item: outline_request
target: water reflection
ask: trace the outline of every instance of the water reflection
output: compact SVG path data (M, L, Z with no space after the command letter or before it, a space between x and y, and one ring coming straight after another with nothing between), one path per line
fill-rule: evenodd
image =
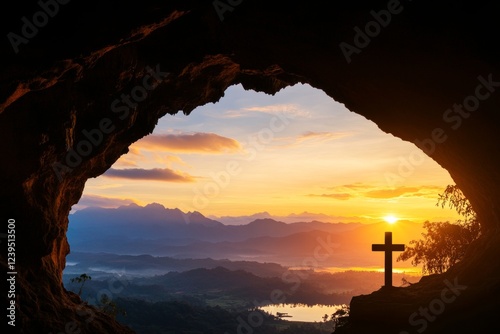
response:
M271 305L260 307L262 310L275 316L282 315L281 319L293 321L316 322L322 322L325 314L328 315L328 319L330 319L331 315L338 310L342 308L342 305L322 305L318 304L314 305L296 304L275 304Z

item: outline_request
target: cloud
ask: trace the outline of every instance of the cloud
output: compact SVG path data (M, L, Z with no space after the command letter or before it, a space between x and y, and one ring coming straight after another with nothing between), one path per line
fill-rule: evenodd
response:
M158 164L165 165L168 167L172 167L175 164L177 164L190 167L189 166L189 164L188 164L179 157L174 155L154 154L153 156L154 162Z
M141 148L153 150L163 150L180 152L207 153L212 154L228 152L236 152L241 150L241 146L239 142L233 139L225 137L212 133L203 133L198 132L187 134L188 133L157 135L151 135L142 139L135 144L137 148Z
M122 155L115 163L114 166L121 167L137 167L137 162L135 159L131 158L126 155Z
M388 188L362 183L354 183L333 187L326 188L329 190L334 192L318 195L311 195L309 196L326 197L336 199L345 200L356 197L360 197L380 199L388 199L400 197L420 197L437 199L438 194L442 192L445 189L443 187L428 185L430 186L403 186L395 188Z
M414 194L419 192L420 188L414 187L402 187L404 186L393 189L383 189L368 191L364 193L365 198L366 197L373 198L391 198L400 197L407 194Z
M138 149L133 146L132 146L130 147L129 148L129 152L127 154L131 155L135 155L142 156L142 155L139 149Z
M383 189L368 191L364 193L364 197L377 198L384 198L407 197L418 197L433 198L437 199L438 194L443 191L443 187L431 186L409 187L402 186L392 189Z
M71 208L75 211L90 207L113 208L117 208L117 207L137 203L134 199L127 199L107 197L96 195L88 194L90 195L83 195L78 203Z
M374 187L374 186L366 184L364 184L359 182L357 183L349 184L341 186L343 188L345 188L353 190L357 190L362 189L362 190L366 189L370 189Z
M138 161L145 159L139 149L133 145L128 148L128 150L129 150L127 154L123 155L115 162L114 166L123 167L137 167L138 165Z
M239 117L246 117L252 113L258 113L275 114L273 115L282 114L286 114L288 118L292 119L296 117L310 117L310 112L302 110L297 104L276 104L274 105L270 105L249 107L236 110L230 110L225 113L225 116L230 118Z
M330 198L340 200L347 200L353 197L353 195L346 193L331 193L329 194L310 194L307 196L315 197L319 197Z
M337 139L345 137L352 135L352 134L345 132L318 132L308 131L299 136L297 139L300 143L306 140L317 140L324 141Z
M189 174L178 172L168 168L160 169L161 168L149 169L132 168L130 169L115 169L111 168L103 175L105 176L115 178L119 178L137 180L154 180L158 181L171 182L186 183L195 181L194 177L190 176Z

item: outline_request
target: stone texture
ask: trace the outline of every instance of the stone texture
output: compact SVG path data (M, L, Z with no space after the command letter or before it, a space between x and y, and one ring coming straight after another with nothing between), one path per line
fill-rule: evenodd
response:
M342 41L353 45L354 27L364 28L374 17L369 11L387 9L388 1L374 1L325 4L282 1L243 1L220 21L211 1L159 1L124 3L92 0L61 5L57 14L15 53L6 37L0 46L3 61L0 66L0 147L4 161L1 166L1 185L2 219L16 218L18 289L18 328L25 333L60 332L73 320L84 333L128 332L106 315L98 314L88 322L78 297L65 291L60 282L69 247L65 235L70 207L79 200L86 180L101 174L128 150L129 145L152 131L159 117L179 111L189 113L198 106L219 100L228 86L240 83L246 88L273 94L287 86L302 82L318 88L353 111L375 122L383 131L408 141L431 139L434 129L443 129L446 140L428 154L448 171L473 204L484 230L484 237L471 251L466 260L447 274L402 290L405 310L416 309L441 289L444 279L457 277L470 288L453 305L454 312L444 312L438 323L448 332L461 327L464 314L474 314L479 323L494 323L491 310L498 307L500 269L498 265L500 169L498 130L500 126L500 92L493 92L466 118L447 123L443 118L445 111L476 93L480 76L500 82L499 55L495 42L500 31L497 6L494 1L402 1L400 11L348 64L339 46ZM54 163L65 161L69 149L76 148L85 138L82 131L96 129L105 117L115 128L61 179L54 170ZM142 85L148 66L170 74L123 119L110 108L114 100ZM371 304L389 303L388 309L393 313L400 307L380 292L353 300L353 326L362 326L373 317ZM14 3L2 15L3 32L21 32L23 15L29 18L39 9L38 3ZM1 264L5 267L5 252L1 253Z

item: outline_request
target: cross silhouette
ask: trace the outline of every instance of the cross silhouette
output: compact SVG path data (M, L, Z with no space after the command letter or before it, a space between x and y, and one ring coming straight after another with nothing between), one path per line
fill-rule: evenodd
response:
M392 244L392 232L385 232L385 244L372 244L372 251L385 251L385 287L392 287L392 252L397 251L404 251L406 245L402 244Z

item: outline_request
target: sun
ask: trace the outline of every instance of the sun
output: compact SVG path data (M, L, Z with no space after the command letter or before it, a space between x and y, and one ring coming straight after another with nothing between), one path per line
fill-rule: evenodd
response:
M395 224L399 219L393 215L388 215L382 218L388 223L391 224Z

